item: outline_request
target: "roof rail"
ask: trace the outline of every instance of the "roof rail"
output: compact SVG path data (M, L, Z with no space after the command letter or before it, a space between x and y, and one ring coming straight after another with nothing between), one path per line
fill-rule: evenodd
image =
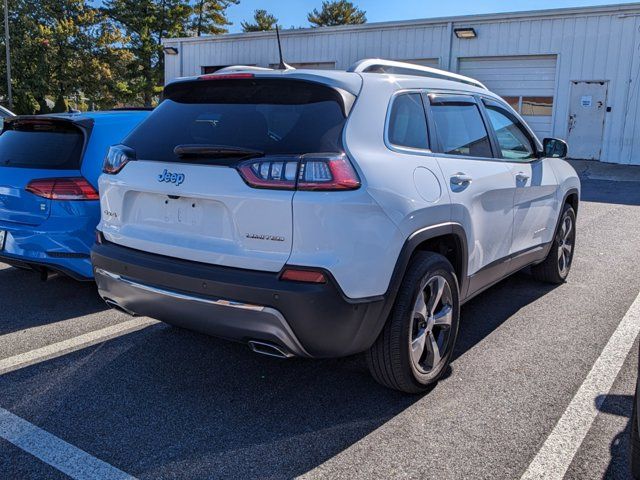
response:
M347 71L358 73L382 73L417 76L434 78L447 80L464 83L470 85L487 90L489 89L480 82L474 79L447 71L405 62L401 62L382 59L363 59L353 64Z
M224 67L214 72L214 74L223 73L228 73L248 71L271 71L274 69L263 67L254 66L236 65Z

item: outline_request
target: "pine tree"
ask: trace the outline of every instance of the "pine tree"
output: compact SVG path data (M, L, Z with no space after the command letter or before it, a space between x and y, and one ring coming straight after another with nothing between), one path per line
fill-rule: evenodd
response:
M9 7L12 41L11 53L15 108L17 113L49 112L48 101L55 100L57 112L67 110L67 101L70 97L79 98L84 97L99 105L112 105L121 94L122 85L120 76L129 54L120 48L123 39L119 31L108 26L105 19L89 0L11 0ZM2 71L6 69L3 58Z
M207 35L215 35L225 33L228 31L226 27L232 24L227 17L227 9L232 5L238 4L240 0L196 0L193 8L192 31L196 36Z
M244 32L250 32L265 31L274 30L278 20L276 17L270 14L264 9L259 9L254 11L254 23L244 22L240 23Z
M313 27L330 26L353 24L361 24L366 23L366 12L356 7L353 3L346 0L336 0L334 1L323 1L321 11L315 9L308 14L307 18Z
M164 55L162 51L162 39L168 37L187 36L193 10L188 0L105 0L103 11L115 24L127 34L126 48L131 52L133 58L128 66L126 79L133 95L137 97L146 106L151 106L162 88L164 71Z

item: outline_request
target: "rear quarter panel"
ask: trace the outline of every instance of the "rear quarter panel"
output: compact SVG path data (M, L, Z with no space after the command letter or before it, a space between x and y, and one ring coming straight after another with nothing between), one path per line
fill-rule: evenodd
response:
M98 188L98 179L101 173L104 159L110 146L120 143L132 130L148 116L150 112L142 111L137 112L127 112L108 114L102 114L96 117L89 141L85 150L81 167L82 175L96 188Z
M442 176L435 157L401 153L390 150L384 140L387 111L391 97L395 91L404 87L374 74L363 82L363 87L351 113L344 132L344 146L360 177L362 185L358 191L338 193L297 192L294 198L294 243L288 264L325 267L331 272L346 295L354 299L377 296L386 293L403 245L412 233L428 225L435 225L449 221L451 214L447 192L443 189L427 201L416 188L416 168L427 168L442 186Z

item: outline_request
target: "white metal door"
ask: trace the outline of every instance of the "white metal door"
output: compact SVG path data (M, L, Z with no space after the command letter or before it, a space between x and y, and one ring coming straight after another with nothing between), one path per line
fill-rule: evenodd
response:
M607 96L607 82L581 81L573 81L571 91L568 132L569 156L573 158L599 160L602 148Z

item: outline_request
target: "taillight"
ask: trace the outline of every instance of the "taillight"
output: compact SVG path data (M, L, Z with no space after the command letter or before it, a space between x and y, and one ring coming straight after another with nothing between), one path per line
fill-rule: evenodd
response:
M128 147L121 145L117 145L109 148L109 150L103 164L103 173L110 174L116 174L121 171L128 162L136 159L134 150Z
M342 190L352 190L361 187L359 178L345 154L309 154L296 157L268 157L250 160L242 163L237 167L242 177L248 185L254 188L327 191Z
M351 190L359 188L360 184L359 178L345 154L327 156L317 155L303 155L298 177L297 190Z
M53 200L99 200L99 195L95 188L85 179L81 177L73 178L57 178L33 180L26 186L26 190L37 196Z
M282 273L280 277L281 280L289 281L293 281L307 283L314 283L323 284L327 281L325 276L323 272L314 270L293 268L287 267Z
M269 158L253 160L241 163L237 168L242 177L250 187L257 188L295 190L299 164L299 157L269 157Z

